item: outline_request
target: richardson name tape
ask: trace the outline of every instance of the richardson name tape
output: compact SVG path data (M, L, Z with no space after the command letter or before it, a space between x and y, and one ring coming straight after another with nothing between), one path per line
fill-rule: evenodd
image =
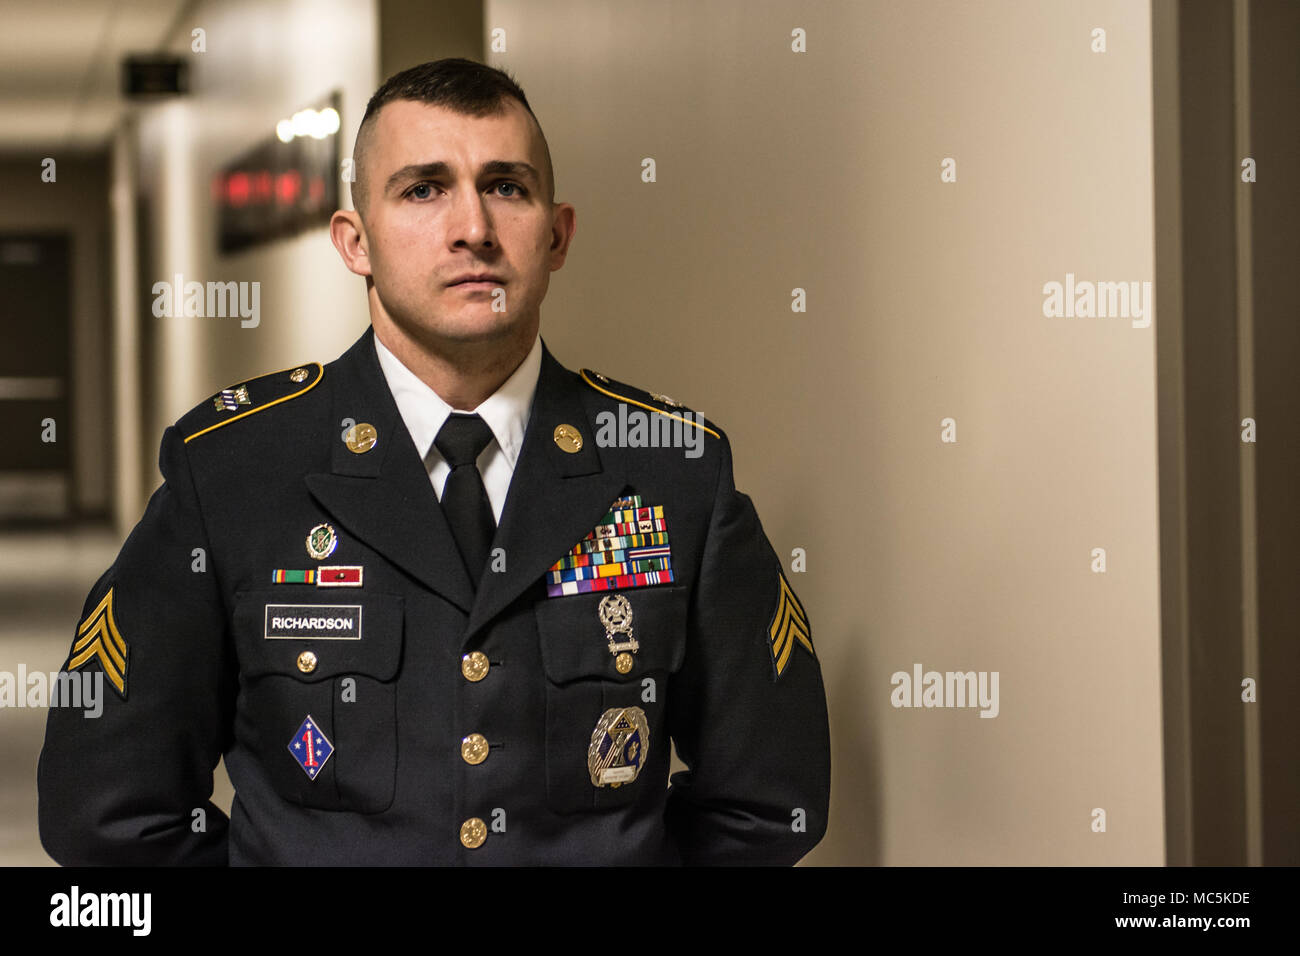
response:
M328 605L266 604L264 638L272 639L360 639L362 635L362 605Z

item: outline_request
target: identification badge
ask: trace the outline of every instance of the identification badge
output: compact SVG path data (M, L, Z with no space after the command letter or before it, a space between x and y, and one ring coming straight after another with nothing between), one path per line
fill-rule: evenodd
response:
M615 788L635 780L646 761L650 742L649 728L645 712L641 708L634 707L608 709L601 717L592 734L588 757L588 765L592 783L598 787L609 786Z

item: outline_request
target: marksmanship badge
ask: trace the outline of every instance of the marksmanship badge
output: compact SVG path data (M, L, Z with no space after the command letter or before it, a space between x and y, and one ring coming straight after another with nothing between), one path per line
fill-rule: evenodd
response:
M639 643L632 635L632 610L629 601L624 595L604 596L599 606L599 617L605 629L608 649L615 659L615 668L621 674L626 674L632 669L634 662L633 656L639 649ZM619 634L624 635L625 640L616 640Z
M650 742L649 728L645 712L638 707L608 709L600 718L592 735L588 757L588 766L593 785L617 787L635 780L646 761Z

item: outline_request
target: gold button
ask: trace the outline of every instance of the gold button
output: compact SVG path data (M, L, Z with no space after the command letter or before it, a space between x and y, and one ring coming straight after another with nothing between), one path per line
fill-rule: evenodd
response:
M475 849L482 845L487 835L487 828L485 822L480 818L474 817L463 822L460 828L460 839L465 848Z
M621 674L626 674L633 668L633 659L631 655L625 652L618 654L615 660L616 670Z
M300 671L304 673L311 673L316 669L317 663L317 656L311 651L304 651L297 657L297 666Z
M487 758L490 748L488 741L481 734L473 733L463 738L461 750L463 760L470 765L479 765Z
M574 454L581 450L583 442L580 432L573 425L561 424L554 429L553 436L555 443L566 453Z
M298 383L305 381L309 374L308 369L300 367L294 370L290 375L291 381Z
M370 423L359 423L350 427L345 434L344 441L349 450L356 454L362 454L372 449L377 444L377 429Z
M490 664L486 655L478 650L462 656L462 674L468 681L475 682L482 680L487 674Z

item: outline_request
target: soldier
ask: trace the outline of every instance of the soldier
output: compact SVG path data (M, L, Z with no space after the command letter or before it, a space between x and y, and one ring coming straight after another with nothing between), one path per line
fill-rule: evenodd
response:
M223 389L165 430L159 459L164 480L114 563L89 594L65 669L101 669L111 690L99 720L52 708L39 769L41 838L63 864L454 864L795 863L819 841L827 824L830 746L823 686L807 620L748 498L734 489L729 441L719 427L669 399L559 365L539 338L540 302L576 231L573 206L555 203L549 149L522 92L505 73L467 60L440 60L392 76L371 99L356 139L355 211L336 212L330 233L348 269L366 278L372 326L339 360L304 364ZM212 772L222 754L236 791L230 820L211 802ZM670 738L687 769L669 779Z

